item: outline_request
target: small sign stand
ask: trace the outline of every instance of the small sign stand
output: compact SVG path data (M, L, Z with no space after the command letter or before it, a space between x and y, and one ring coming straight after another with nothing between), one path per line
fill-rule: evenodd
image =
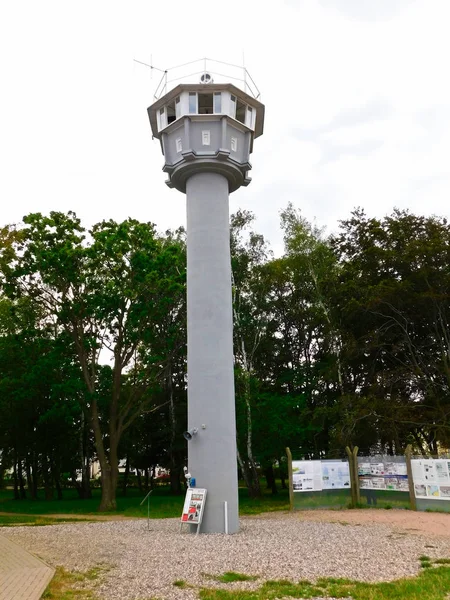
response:
M203 516L207 492L207 490L203 488L193 488L189 487L186 492L185 502L184 503L180 526L180 531L181 533L183 524L197 526L196 536L200 532L200 528Z
M151 494L153 490L150 490L140 504L141 507L145 500L148 500L147 505L147 528L149 531L150 527L149 525L150 517L150 505L149 507L150 499L150 494Z

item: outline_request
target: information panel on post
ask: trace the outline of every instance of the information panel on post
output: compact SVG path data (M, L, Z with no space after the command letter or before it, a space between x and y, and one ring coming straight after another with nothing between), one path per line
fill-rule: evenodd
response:
M206 500L207 490L203 488L187 488L181 519L180 531L183 524L192 525L197 526L197 534L199 533L203 515Z
M450 501L450 459L414 459L411 461L415 495L417 499L443 500Z
M341 489L350 489L350 478L348 461L332 460L301 460L292 462L293 478L293 492L315 492L324 490Z

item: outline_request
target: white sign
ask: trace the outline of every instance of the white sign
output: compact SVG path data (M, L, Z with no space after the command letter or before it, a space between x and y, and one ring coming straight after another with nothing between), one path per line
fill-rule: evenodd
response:
M200 526L202 519L206 498L207 490L198 488L187 488L186 495L181 520L182 524L190 524Z
M392 462L359 462L358 466L359 484L361 489L387 490L394 491L409 491L408 483L406 463Z
M415 496L419 498L435 499L450 500L450 460L446 459L413 459L411 462L414 484Z
M293 492L305 492L320 491L328 489L350 489L350 482L349 465L347 461L327 461L313 460L309 461L292 461L293 479Z
M292 461L293 481L293 492L318 491L322 491L322 481L321 460L313 460L311 461Z
M332 461L322 461L322 481L323 489L350 489L350 479L349 466L348 462Z

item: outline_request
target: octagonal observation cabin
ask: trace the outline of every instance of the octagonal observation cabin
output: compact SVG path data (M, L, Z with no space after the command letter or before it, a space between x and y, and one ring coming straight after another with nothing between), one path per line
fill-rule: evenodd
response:
M253 140L263 133L264 115L264 105L252 95L230 83L214 83L211 72L203 72L197 84L181 83L162 96L148 108L148 112L153 136L160 140L165 162L162 170L168 174L166 184L171 188L175 188L182 192L186 192L186 181L191 175L201 172L214 172L224 175L228 181L230 194L242 185L247 186L251 180L248 174L251 168L249 157L253 149Z

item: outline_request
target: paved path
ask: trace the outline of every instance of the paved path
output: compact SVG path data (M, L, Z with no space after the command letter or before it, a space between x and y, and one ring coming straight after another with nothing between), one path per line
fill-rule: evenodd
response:
M0 535L0 600L39 600L46 587L54 575L54 569L48 566L15 543Z

